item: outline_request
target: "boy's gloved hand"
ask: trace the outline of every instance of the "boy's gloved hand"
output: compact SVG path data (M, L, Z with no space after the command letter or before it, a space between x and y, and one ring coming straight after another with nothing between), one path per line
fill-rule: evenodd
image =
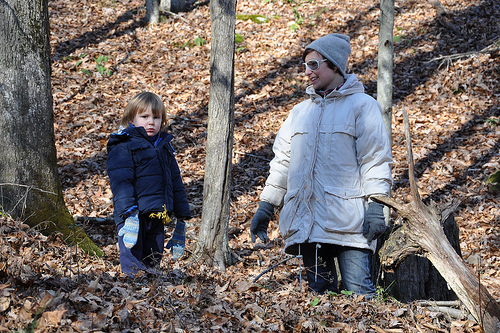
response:
M266 201L259 201L259 207L254 215L252 220L250 229L251 233L251 238L252 242L256 242L256 237L259 237L266 244L269 239L267 233L268 226L271 218L274 212L274 206Z
M125 225L121 228L118 234L119 236L123 236L123 241L126 247L130 249L137 243L140 222L139 224L138 212L134 211L127 217L125 221Z
M376 202L370 202L365 216L363 227L363 236L367 238L368 243L384 234L386 229L385 220L383 209L384 205Z
M167 243L166 248L171 250L172 256L172 260L176 260L180 258L184 253L186 236L185 235L185 222L178 219L176 223L176 226L173 233L171 239Z

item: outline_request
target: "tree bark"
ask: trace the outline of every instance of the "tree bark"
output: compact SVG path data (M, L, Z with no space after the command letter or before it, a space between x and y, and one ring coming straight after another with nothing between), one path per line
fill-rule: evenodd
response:
M186 1L184 0L160 0L160 12L167 12L178 13L184 10L186 6Z
M393 272L386 269L379 283L385 287L388 293L400 301L407 303L417 300L422 300L431 299L435 301L450 301L458 299L455 292L451 289L446 281L427 258L413 254L410 252L398 266L394 268ZM443 225L443 230L448 240L459 256L461 256L459 237L459 231L453 215L451 214ZM401 245L410 243L401 229L397 228L401 225L396 225L394 233L397 233L389 240L385 240L383 244L386 252L396 256Z
M427 206L422 202L415 182L414 167L408 117L407 113L403 110L407 143L410 186L413 200L407 204L400 204L390 198L382 197L374 197L373 200L384 204L398 211L398 212L406 222L389 239L380 251L382 265L387 267L396 265L409 253L419 254L429 259L434 266L448 283L455 293L486 333L498 333L500 329L500 307L495 300L467 267L448 241L443 231L442 225L458 204L453 203L443 209L432 204ZM386 244L397 244L389 249Z
M146 0L146 12L145 19L148 24L158 24L159 22L160 17L159 6L159 0Z
M392 105L393 83L393 38L394 16L394 0L381 0L380 7L379 39L378 52L378 67L377 90L377 100L381 105L386 129L391 143L392 145Z
M212 27L211 56L210 62L211 68L209 107L207 136L206 163L204 182L202 221L195 254L199 254L210 261L214 266L224 271L226 266L231 263L231 256L228 241L228 230L230 206L231 166L234 124L234 64L235 44L234 39L236 0L212 0L210 4Z
M53 113L52 104L48 8L47 1L9 0L0 3L0 67L0 133L3 142L0 146L0 209L15 219L24 220L31 226L39 226L46 233L60 231L68 242L79 245L88 252L99 255L103 254L76 224L65 205L57 169L57 161L53 123Z

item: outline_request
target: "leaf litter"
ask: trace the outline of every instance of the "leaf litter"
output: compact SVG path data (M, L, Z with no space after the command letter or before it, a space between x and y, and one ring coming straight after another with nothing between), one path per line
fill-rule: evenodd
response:
M146 8L142 1L85 0L72 2L49 0L55 132L59 171L67 207L98 246L105 252L102 258L89 257L79 249L68 247L60 235L44 236L39 231L5 217L0 218L0 331L69 332L298 332L480 332L479 326L465 317L456 319L415 302L404 304L382 295L372 301L355 295L317 295L307 290L297 259L289 259L263 275L253 284L254 278L285 258L275 219L270 224L270 244L251 244L248 228L266 178L274 137L291 108L303 99L307 81L301 69L301 52L306 44L324 34L338 32L350 35L352 43L349 71L356 73L372 97L376 95L379 4L375 1L258 0L237 3L237 14L243 18L260 17L266 20L236 19L235 96L235 123L229 234L234 264L221 273L204 263L188 259L194 249L201 218L206 133L210 78L210 16L208 3L194 2L186 12L166 15L162 23L153 27L142 23ZM404 107L410 116L417 180L423 199L446 203L454 197L462 201L455 217L460 228L461 254L495 299L499 299L500 232L499 195L485 180L499 169L499 27L495 19L500 13L500 6L495 0L459 2L441 0L446 12L440 16L430 2L396 1L394 37L394 103L393 116L394 198L406 202L409 196L402 112ZM112 197L105 169L107 139L118 127L119 118L128 98L145 89L161 95L169 113L169 129L175 136L174 144L194 216L187 224L187 256L174 263L167 252L161 264L162 273L143 274L132 280L120 274L115 228L112 222ZM445 58L474 51L483 53Z

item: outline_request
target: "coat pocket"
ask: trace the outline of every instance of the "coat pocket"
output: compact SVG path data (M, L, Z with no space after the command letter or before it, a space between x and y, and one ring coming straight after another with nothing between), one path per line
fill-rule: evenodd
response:
M155 149L152 149L148 143L136 143L138 144L130 145L130 149L136 168L141 169L145 167L149 164L151 160L157 157Z
M361 189L351 188L342 188L329 186L325 186L326 213L327 213L324 229L330 232L349 233L358 233L362 231L362 227L364 214L364 204L365 200L363 191Z
M299 191L295 190L290 192L285 195L283 208L280 214L279 226L282 236L286 239L290 237L298 231L303 222L301 218L304 214L304 207L301 208L300 202L298 197Z

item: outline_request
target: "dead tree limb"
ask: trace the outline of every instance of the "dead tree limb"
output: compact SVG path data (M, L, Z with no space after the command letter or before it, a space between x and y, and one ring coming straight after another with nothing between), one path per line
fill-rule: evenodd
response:
M443 230L442 225L446 219L458 206L458 202L453 202L442 208L433 203L427 206L421 200L416 183L414 173L414 166L408 116L407 112L403 110L407 146L410 189L413 200L406 204L401 204L390 198L378 196L372 199L396 210L404 220L402 227L397 229L384 244L380 252L381 263L383 267L395 267L410 253L421 255L429 259L434 266L447 282L467 309L481 326L486 333L500 333L500 307L495 300L467 267L448 241Z
M436 61L446 61L451 62L452 60L459 59L465 57L469 57L478 56L481 54L491 54L496 53L500 51L500 48L493 48L490 46L478 51L473 51L448 55L442 55L434 58L428 61L426 61L426 63L430 63Z

